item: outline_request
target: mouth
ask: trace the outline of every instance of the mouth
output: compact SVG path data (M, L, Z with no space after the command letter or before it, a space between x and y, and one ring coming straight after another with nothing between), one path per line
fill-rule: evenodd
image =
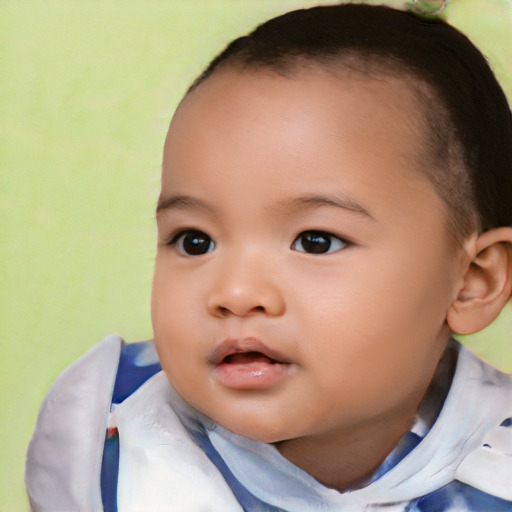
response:
M290 364L291 360L283 354L268 346L256 338L244 338L242 339L229 339L224 341L212 351L208 359L209 363L216 366L222 363L230 364L231 363L240 363L249 362L255 359L264 359L271 363L282 364Z
M267 356L263 353L256 351L250 351L248 352L242 352L238 353L230 354L226 356L222 359L221 364L250 364L255 363L278 364L283 364L282 362Z
M273 386L290 374L293 364L289 358L254 338L227 340L219 345L210 355L209 362L214 368L214 377L224 386L235 390L264 389Z

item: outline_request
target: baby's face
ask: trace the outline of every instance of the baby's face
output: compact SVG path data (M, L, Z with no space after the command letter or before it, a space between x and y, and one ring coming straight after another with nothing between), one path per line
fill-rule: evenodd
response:
M231 431L265 442L343 432L363 432L368 426L413 414L431 378L450 332L444 318L461 285L461 271L446 233L443 204L428 181L417 169L423 135L409 119L416 111L412 94L400 81L340 80L320 71L289 79L261 72L218 71L185 99L171 124L165 148L160 206L157 216L158 240L152 308L156 345L164 369L176 390L187 402Z

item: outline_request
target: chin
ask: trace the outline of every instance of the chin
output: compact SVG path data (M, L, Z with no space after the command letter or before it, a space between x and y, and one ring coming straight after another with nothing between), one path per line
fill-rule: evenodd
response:
M223 421L224 419L214 420L224 428L236 434L252 440L268 444L274 444L291 438L292 436L288 429L279 424L274 424L270 421L261 422L253 419L255 418L242 420L241 422L238 417L236 421Z

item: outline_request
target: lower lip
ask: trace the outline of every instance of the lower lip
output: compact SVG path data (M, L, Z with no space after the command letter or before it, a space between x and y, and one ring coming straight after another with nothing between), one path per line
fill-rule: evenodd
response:
M237 363L229 363L221 362L215 369L215 376L218 381L226 387L237 390L263 390L274 386L290 375L292 365L283 363L274 363L262 360L257 360L241 364Z

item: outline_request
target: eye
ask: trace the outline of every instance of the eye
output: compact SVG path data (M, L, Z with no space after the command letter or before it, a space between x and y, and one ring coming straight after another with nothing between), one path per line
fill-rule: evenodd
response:
M168 245L176 247L179 253L189 256L198 256L213 251L215 244L209 235L199 230L188 229L190 230L183 230L176 234L170 241Z
M338 237L330 233L322 231L311 230L300 233L291 245L291 249L301 252L312 254L324 254L338 251L349 246L349 242Z

